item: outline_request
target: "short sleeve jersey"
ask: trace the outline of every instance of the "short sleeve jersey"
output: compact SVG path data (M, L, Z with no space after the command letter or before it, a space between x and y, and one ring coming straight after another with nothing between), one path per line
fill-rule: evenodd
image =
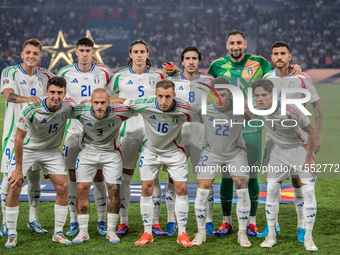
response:
M167 78L175 83L175 87L176 97L188 102L192 105L194 105L201 101L201 97L202 93L206 93L202 91L204 89L209 91L210 89L205 85L211 85L211 83L214 77L213 76L200 73L198 75L195 79L191 81L187 80L183 74L183 72L179 73L177 73Z
M116 73L111 80L108 86L109 91L112 91L112 93L119 93L119 98L131 98L152 97L155 95L156 87L156 83L164 78L161 72L155 69L151 68L147 68L143 74L139 75L134 72L131 68L126 68ZM136 131L140 132L144 134L144 129L143 120L141 116L136 116L125 121L122 128L121 136L123 137L129 134L133 136L133 133Z
M199 102L196 107L198 114L204 124L207 143L206 147L209 147L212 152L218 155L223 156L229 156L237 153L237 150L241 149L246 152L246 149L244 141L242 137L242 128L244 121L244 115L233 115L233 107L231 106L226 112L222 112L217 109L214 103L207 105L207 113L204 115L201 114L201 105ZM223 120L224 124L213 124L217 120Z
M33 105L28 106L23 109L18 121L17 127L23 130L28 132L24 142L24 148L34 150L44 150L53 148L57 148L60 146L68 117L70 119L75 103L71 98L65 98L61 104L59 109L55 112L51 112L47 106L46 103L47 98L46 97L42 100L41 104L37 106Z
M275 111L271 114L264 116L256 115L250 112L246 104L245 109L246 120L249 117L253 119L260 119L263 123L266 128L267 132L277 146L287 149L299 147L307 143L307 133L301 130L310 124L309 118L304 114L294 105L287 105L286 110L286 115L281 115L281 105L279 105Z
M136 116L138 113L132 110L125 106L117 104L110 104L108 107L108 111L106 117L100 120L96 118L93 114L92 108L91 104L82 104L77 106L76 106L72 115L72 118L78 119L83 126L84 134L83 140L83 144L84 148L94 151L98 152L102 151L107 152L111 152L115 150L119 150L119 146L118 141L119 130L124 120L128 119L129 117Z
M282 88L302 88L306 89L311 93L311 97L310 102L312 103L319 100L320 98L315 88L311 79L306 73L302 73L298 75L294 76L290 75L284 78L282 78L277 74L276 70L272 70L272 71L268 73L263 77L272 81L275 87L279 89L278 93ZM304 94L300 93L292 94L294 93L288 93L286 98L292 98L290 99L297 98L305 98Z
M145 131L147 140L145 146L151 151L157 154L169 153L169 152L180 149L185 153L182 143L181 130L183 124L187 121L198 121L198 117L194 110L189 105L189 104L179 99L175 99L175 106L173 110L169 112L164 112L159 109L157 99L155 96L150 98L128 99L123 104L138 112L143 118L145 126Z
M37 67L32 77L29 76L22 67L20 63L19 65L11 66L3 70L1 78L1 94L5 89L9 88L13 89L15 94L26 97L35 96L44 96L46 95L45 91L47 86L47 83L50 78L55 76L44 68ZM5 143L11 138L14 139L16 132L16 123L18 122L21 111L28 104L24 103L16 103L6 102L5 107L5 114L3 134L2 138Z
M97 88L103 88L107 89L107 85L112 77L112 74L110 70L106 65L97 63L93 64L88 72L85 73L80 70L77 63L76 64L70 65L63 68L58 72L58 75L64 77L67 82L67 97L74 99L77 104L84 100L91 100L92 91ZM74 134L81 134L82 130L82 125L76 120L70 120L67 128L67 132ZM109 94L110 96L113 94Z

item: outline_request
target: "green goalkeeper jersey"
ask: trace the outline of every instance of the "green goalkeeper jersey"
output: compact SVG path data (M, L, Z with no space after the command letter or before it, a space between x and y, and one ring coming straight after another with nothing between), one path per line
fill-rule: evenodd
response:
M230 82L232 84L239 87L243 92L245 99L248 95L248 88L257 80L263 77L263 75L272 70L270 63L267 60L260 56L244 53L244 59L240 62L236 63L230 60L230 56L220 58L216 60L211 64L209 68L208 73L216 77L223 77L227 78ZM264 127L256 128L247 126L243 129L243 133L256 133L261 131ZM254 122L252 125L256 125Z

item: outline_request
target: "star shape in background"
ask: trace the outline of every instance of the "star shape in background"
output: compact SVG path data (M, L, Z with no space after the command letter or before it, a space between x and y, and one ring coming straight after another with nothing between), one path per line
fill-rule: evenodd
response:
M74 63L73 59L72 54L75 50L75 45L68 45L65 40L64 36L61 30L58 32L58 36L56 42L54 46L43 46L43 50L51 54L51 60L48 69L49 70L53 69L59 62L62 59L66 61L66 63L70 65Z
M114 45L110 44L106 44L98 45L95 43L94 42L94 47L95 51L94 56L93 56L95 60L97 60L98 63L103 63L103 61L101 57L100 53L108 48L112 47ZM90 30L87 30L86 33L86 38L88 38L94 41L91 34Z

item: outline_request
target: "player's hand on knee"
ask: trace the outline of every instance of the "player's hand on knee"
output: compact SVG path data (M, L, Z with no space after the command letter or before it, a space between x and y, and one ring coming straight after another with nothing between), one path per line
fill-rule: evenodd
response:
M11 188L16 188L14 187L18 184L22 184L24 182L24 178L23 173L19 170L14 170L10 177L8 178L9 186L10 184Z

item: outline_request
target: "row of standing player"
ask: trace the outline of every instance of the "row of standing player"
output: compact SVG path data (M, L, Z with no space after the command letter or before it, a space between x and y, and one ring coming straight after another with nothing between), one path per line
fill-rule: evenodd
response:
M88 94L89 88L85 84L83 88L82 86L82 95L86 95L87 92ZM144 91L144 86L140 86L139 85L138 90L139 95L143 96L145 92ZM144 61L143 59L139 59L138 61L135 61L140 64L144 62L145 63L146 62L144 57ZM133 81L131 79L127 81L126 84L128 84L132 85L133 83ZM68 149L65 145L64 149L66 154L68 153ZM156 81L152 81L152 79L148 81L150 85ZM75 80L72 80L71 83L76 83L78 82L76 78ZM144 63L144 69L144 70L148 70L148 69ZM127 71L130 71L130 75L131 73L132 68ZM118 84L115 80L115 85L117 84L118 86L119 82ZM186 70L186 68L184 72L183 74L185 74ZM133 70L132 69L132 74L133 74ZM197 74L196 72L196 76L197 78ZM137 157L138 159L138 155L137 153ZM124 182L124 178L123 176L123 180ZM241 57L243 54L242 52ZM138 46L137 44L136 48ZM198 65L197 68L198 70ZM139 72L142 73L144 72ZM174 221L169 221L172 222ZM141 69L143 69L142 67ZM136 81L135 83L137 83ZM169 186L171 186L170 184ZM157 223L156 221L155 223Z

